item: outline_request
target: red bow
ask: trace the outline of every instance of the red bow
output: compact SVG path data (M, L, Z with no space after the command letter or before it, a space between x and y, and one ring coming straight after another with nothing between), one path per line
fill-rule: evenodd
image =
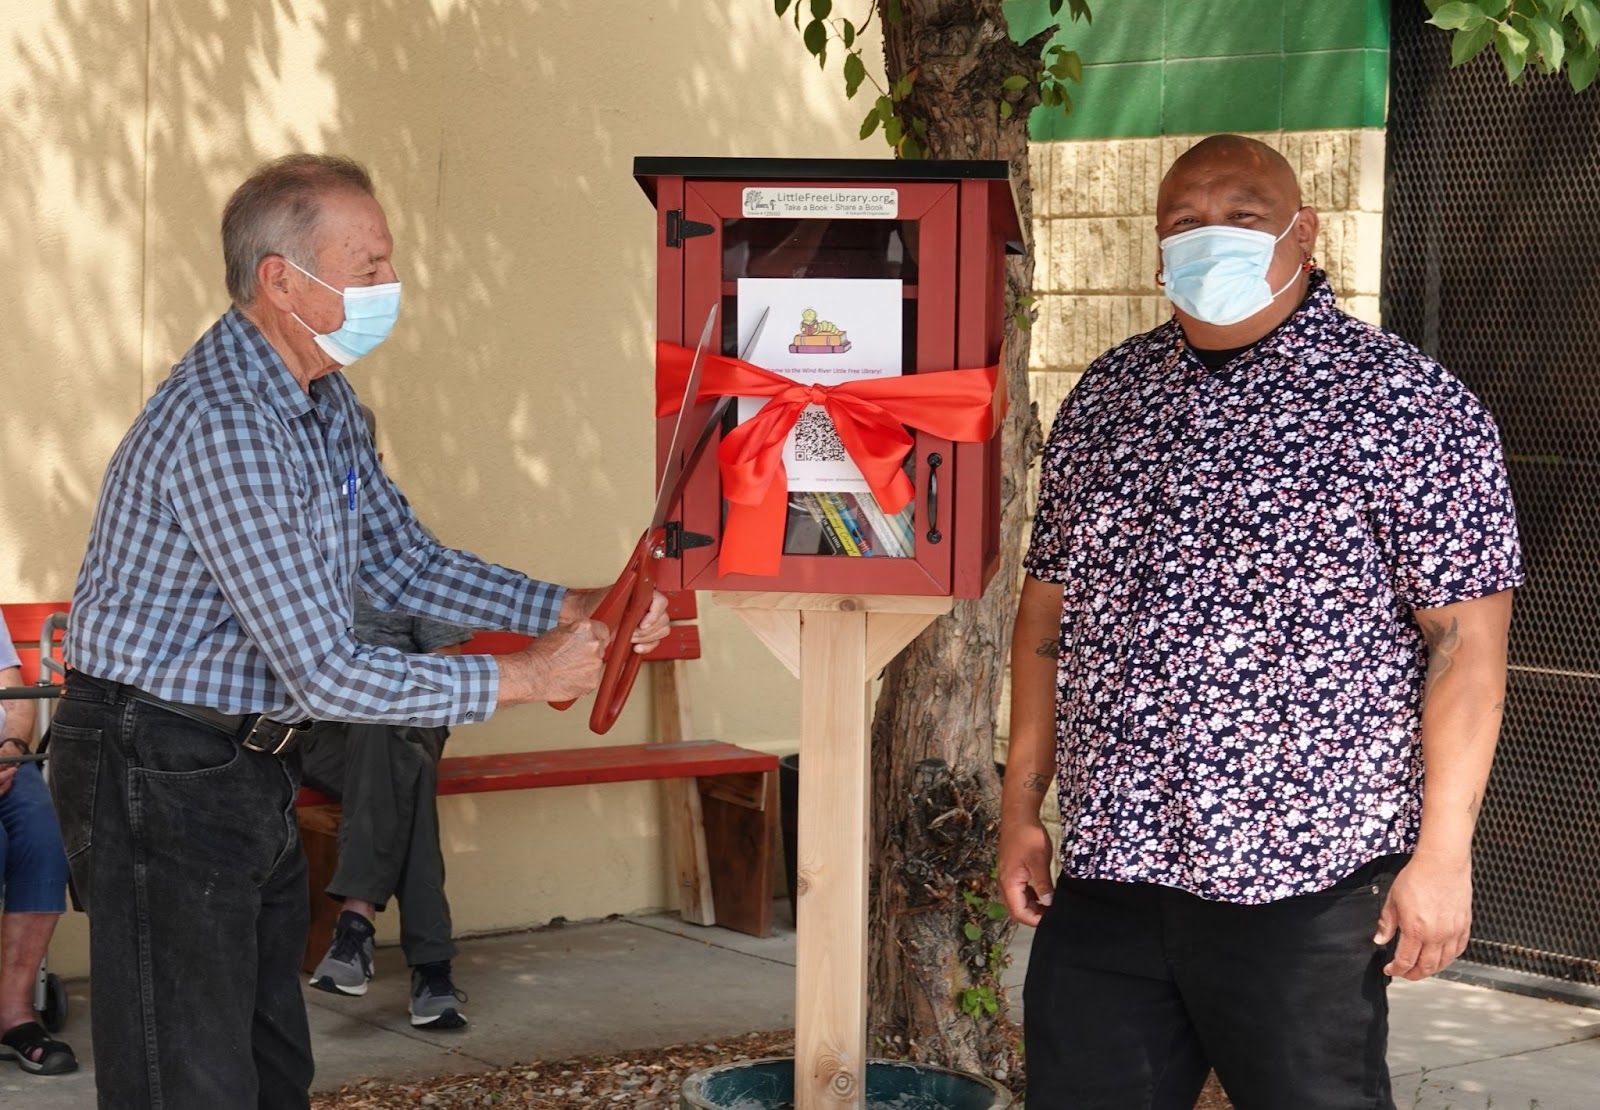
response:
M710 353L704 356L698 400L723 396L768 397L763 408L723 437L718 453L724 497L730 502L719 559L719 574L773 575L778 571L787 512L788 486L781 453L788 434L808 404L825 407L843 445L886 514L898 513L911 499L914 490L901 465L914 443L905 425L954 441L983 443L995 433L1006 410L1005 383L998 366L855 380L832 385L804 385L739 359ZM679 410L694 353L684 347L662 342L657 347L657 416L667 416Z

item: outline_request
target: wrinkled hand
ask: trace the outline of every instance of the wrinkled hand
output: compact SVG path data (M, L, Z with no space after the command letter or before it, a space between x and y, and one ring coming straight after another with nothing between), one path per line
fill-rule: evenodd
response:
M8 793L20 765L14 764L0 765L0 798ZM15 754L15 749L8 748L0 750L0 754L4 754L9 751Z
M1471 860L1449 861L1417 854L1397 875L1381 912L1374 941L1379 945L1388 943L1398 929L1399 939L1393 959L1383 970L1386 975L1421 981L1446 967L1458 957L1467 945L1471 924Z
M523 653L534 669L534 681L540 698L549 701L566 701L580 697L596 689L602 676L604 648L610 637L610 631L600 622L584 619L560 625L536 637Z
M1035 819L1031 821L1002 821L997 872L1002 900L1013 919L1022 925L1037 926L1042 918L1044 908L1051 904L1053 897L1053 883L1051 877L1051 848L1049 836L1042 823Z
M667 615L667 598L659 591L654 591L650 606L631 638L634 651L641 654L647 653L666 637L671 628Z

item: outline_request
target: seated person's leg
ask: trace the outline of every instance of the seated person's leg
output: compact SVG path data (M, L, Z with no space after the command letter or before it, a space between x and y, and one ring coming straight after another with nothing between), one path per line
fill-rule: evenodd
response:
M36 1021L33 1003L38 972L57 922L65 907L67 862L48 792L37 765L20 765L0 796L0 879L3 883L4 914L0 916L0 1060L14 1060L26 1071L50 1076L77 1070L77 1060L68 1044L53 1040Z
M410 1014L412 1026L438 1031L460 1029L467 1023L460 1010L467 997L453 983L451 961L455 953L450 909L445 891L445 867L442 855L436 802L438 762L449 730L442 728L406 728L396 729L396 742L408 745L407 762L417 768L406 860L395 892L400 909L403 952L412 971Z

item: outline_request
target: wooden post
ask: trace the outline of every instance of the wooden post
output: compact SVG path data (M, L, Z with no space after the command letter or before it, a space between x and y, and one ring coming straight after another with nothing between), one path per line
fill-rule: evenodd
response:
M798 884L795 1104L797 1110L861 1110L864 1104L867 1045L867 849L871 828L868 684L879 669L935 618L951 609L950 598L741 593L717 595L720 603L736 609L768 647L800 678L802 696Z
M694 779L670 779L663 782L662 787L668 839L673 862L681 918L686 922L708 926L716 924L699 783ZM694 738L687 695L687 682L683 659L650 663L656 728L655 742L672 743Z

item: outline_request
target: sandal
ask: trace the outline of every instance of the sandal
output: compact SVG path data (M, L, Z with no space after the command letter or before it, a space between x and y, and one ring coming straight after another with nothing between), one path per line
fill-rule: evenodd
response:
M66 1074L76 1071L79 1065L71 1047L65 1043L51 1039L45 1029L36 1022L27 1022L7 1030L0 1038L0 1060L13 1059L23 1070L33 1074L50 1076Z

